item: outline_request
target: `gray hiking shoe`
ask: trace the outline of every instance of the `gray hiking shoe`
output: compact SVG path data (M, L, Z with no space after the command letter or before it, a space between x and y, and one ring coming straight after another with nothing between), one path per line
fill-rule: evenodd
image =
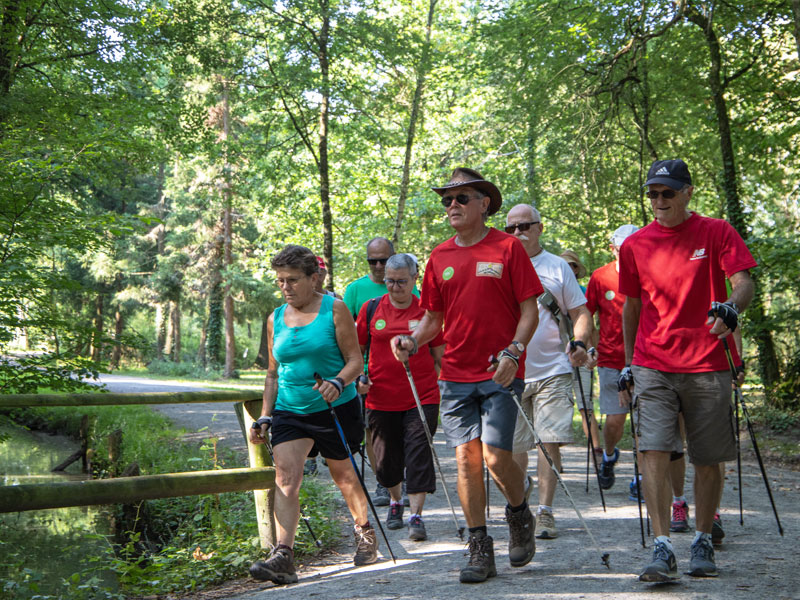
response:
M355 566L361 566L373 563L377 561L377 540L375 531L373 527L369 526L362 527L355 524L354 531L354 537L356 545L356 550L353 561Z
M691 545L691 556L688 574L694 577L715 577L719 575L714 560L714 550L711 542L707 538L703 538Z
M553 513L546 510L540 510L536 516L536 520L535 537L541 539L552 539L556 538L558 534Z
M249 570L251 576L256 579L262 581L271 581L277 584L283 584L296 583L298 579L293 562L293 550L287 546L283 545L279 545L272 550L269 557L264 561L260 560L253 563Z
M387 528L391 530L401 529L404 527L403 516L404 508L401 503L395 504L393 502L390 506L386 522Z
M414 515L409 519L408 526L408 536L410 540L417 541L422 541L427 539L426 529L422 518L418 515Z
M639 576L639 580L645 582L668 582L674 580L679 579L680 575L678 574L676 560L673 552L663 542L656 542L653 551L653 559Z
M477 583L482 582L491 577L495 577L497 573L495 564L493 548L493 538L480 530L469 537L468 546L469 558L468 563L460 572L460 583Z
M509 507L506 507L505 517L509 525L509 559L512 567L521 567L529 563L533 557L536 549L534 536L535 526L535 520L528 506L523 511L512 512Z
M374 494L372 499L374 506L389 506L391 501L390 496L388 489L379 483L378 483Z

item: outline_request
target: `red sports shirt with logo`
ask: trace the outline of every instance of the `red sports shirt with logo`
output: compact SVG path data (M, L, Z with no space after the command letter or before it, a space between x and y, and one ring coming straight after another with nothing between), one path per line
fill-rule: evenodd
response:
M366 399L366 407L373 410L390 411L405 411L414 409L416 405L404 367L395 357L391 349L390 340L397 335L408 335L414 330L425 313L417 296L412 296L412 304L406 309L394 308L387 293L380 300L370 324L371 335L368 371L372 384ZM409 359L409 365L422 404L439 404L440 398L433 358L428 348L445 344L441 331L430 343L419 347L419 351ZM362 306L356 322L359 342L363 347L367 342L366 312L369 302L365 302Z
M424 309L444 313L444 338L446 345L440 376L442 380L457 382L476 382L491 379L492 374L487 372L489 355L496 355L513 341L521 314L519 305L523 300L540 295L544 290L521 242L515 237L492 228L483 240L470 247L457 246L454 236L434 249L427 264L422 287L421 304ZM516 377L524 378L524 353Z
M594 271L591 275L586 294L587 306L590 313L599 313L600 331L599 342L597 348L599 366L621 370L625 365L625 359L622 323L622 310L625 300L625 296L619 292L619 276L615 261Z
M687 373L720 371L729 369L721 341L709 333L707 314L712 301L724 302L727 298L725 277L758 266L740 236L728 222L692 214L688 220L673 228L662 227L655 221L627 238L620 251L619 290L627 296L641 299L642 305L632 364L667 372ZM738 362L734 345L730 343L734 358Z

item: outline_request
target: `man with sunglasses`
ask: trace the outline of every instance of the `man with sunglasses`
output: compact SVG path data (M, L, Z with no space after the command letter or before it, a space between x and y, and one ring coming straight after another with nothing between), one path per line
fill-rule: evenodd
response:
M546 291L538 300L538 326L527 348L525 363L525 388L521 397L523 408L534 424L537 433L558 469L561 465L560 446L572 442L572 381L574 368L584 365L588 359L587 348L592 332L591 316L586 308L586 299L566 260L545 250L539 242L543 227L539 212L529 204L518 204L508 212L506 232L514 235L521 241ZM551 539L558 536L552 506L558 480L539 449L537 468L537 479L539 484L535 536L541 539ZM532 488L532 479L526 476L528 464L528 452L536 446L523 416L518 415L514 436L514 460L521 468L528 496ZM565 340L567 332L550 307L552 302L556 302L560 315L569 315L574 327L573 340Z
M620 250L619 291L626 296L623 312L623 333L626 365L619 376L620 402L630 403L632 390L636 401L639 441L642 459L644 496L655 534L653 559L639 576L642 582L664 582L680 578L669 533L671 493L668 472L672 448L680 441L678 413L683 413L690 460L695 472L696 527L688 573L699 578L718 576L711 539L713 522L723 481L718 464L736 458L731 401L731 377L722 341L738 327L738 314L750 303L755 289L748 270L757 265L738 233L727 221L700 216L687 208L694 190L688 166L683 160L654 161L645 184L656 220L627 238ZM725 278L731 282L731 293L727 292ZM731 348L737 362L736 347Z
M394 353L398 360L405 361L444 327L445 350L439 380L442 426L449 445L456 448L458 467L458 493L469 530L469 561L459 574L461 583L478 583L496 575L492 537L488 535L485 518L486 496L483 481L484 460L496 483L507 499L506 518L509 524L509 558L512 567L520 567L530 562L535 552L534 519L524 495L523 474L512 458L513 434L518 409L510 395L509 386L521 395L523 385L525 348L538 322L536 297L544 291L523 247L514 237L486 225L487 218L498 211L503 201L498 188L473 169L456 168L446 186L432 188L442 197L448 221L457 234L434 249L427 264L423 281L421 306L427 311L412 335L393 338ZM497 365L487 360L491 354L499 358Z
M349 284L345 290L344 301L356 321L363 304L373 298L387 294L387 289L384 281L386 261L395 253L394 247L391 241L384 237L375 237L368 242L366 247L367 261L369 268L369 273Z

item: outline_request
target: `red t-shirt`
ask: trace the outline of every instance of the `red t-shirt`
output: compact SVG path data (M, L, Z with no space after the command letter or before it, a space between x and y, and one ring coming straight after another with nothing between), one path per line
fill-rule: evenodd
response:
M616 269L616 260L592 272L586 293L587 307L591 314L599 312L600 330L600 335L597 349L599 366L621 370L625 365L625 359L622 323L622 310L625 300L625 296L619 292L619 275Z
M369 355L368 370L372 385L366 399L366 408L384 411L404 411L413 409L416 405L404 366L395 357L391 349L390 340L397 335L407 335L411 333L425 314L425 310L421 308L419 299L413 295L411 305L405 309L394 308L387 294L381 297L370 324L371 336ZM441 331L430 343L420 346L418 352L408 360L420 400L422 404L439 404L440 398L434 361L428 348L445 344ZM367 309L369 302L365 302L362 306L357 319L357 327L359 344L367 345Z
M543 288L522 244L515 237L492 228L483 240L473 246L463 247L456 245L454 236L434 249L427 264L422 289L422 308L444 314L444 339L446 346L440 376L442 380L457 382L476 382L491 379L492 374L487 372L489 355L496 355L512 342L521 315L520 302L543 293ZM516 377L523 378L525 361L523 353Z
M654 221L629 237L621 247L619 288L627 296L641 299L642 307L634 350L633 364L667 372L691 373L729 370L722 343L710 333L705 321L712 301L724 302L727 298L725 279L736 273L757 265L742 239L730 224L723 220L704 217L692 213L689 219L674 228L663 227ZM734 359L738 361L734 345L730 344Z

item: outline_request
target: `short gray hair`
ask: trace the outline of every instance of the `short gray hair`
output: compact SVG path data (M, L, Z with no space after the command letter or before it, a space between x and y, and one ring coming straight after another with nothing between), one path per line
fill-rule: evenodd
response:
M418 274L418 266L416 260L408 254L402 253L392 255L388 260L386 264L386 269L390 269L397 270L406 268L412 277Z

